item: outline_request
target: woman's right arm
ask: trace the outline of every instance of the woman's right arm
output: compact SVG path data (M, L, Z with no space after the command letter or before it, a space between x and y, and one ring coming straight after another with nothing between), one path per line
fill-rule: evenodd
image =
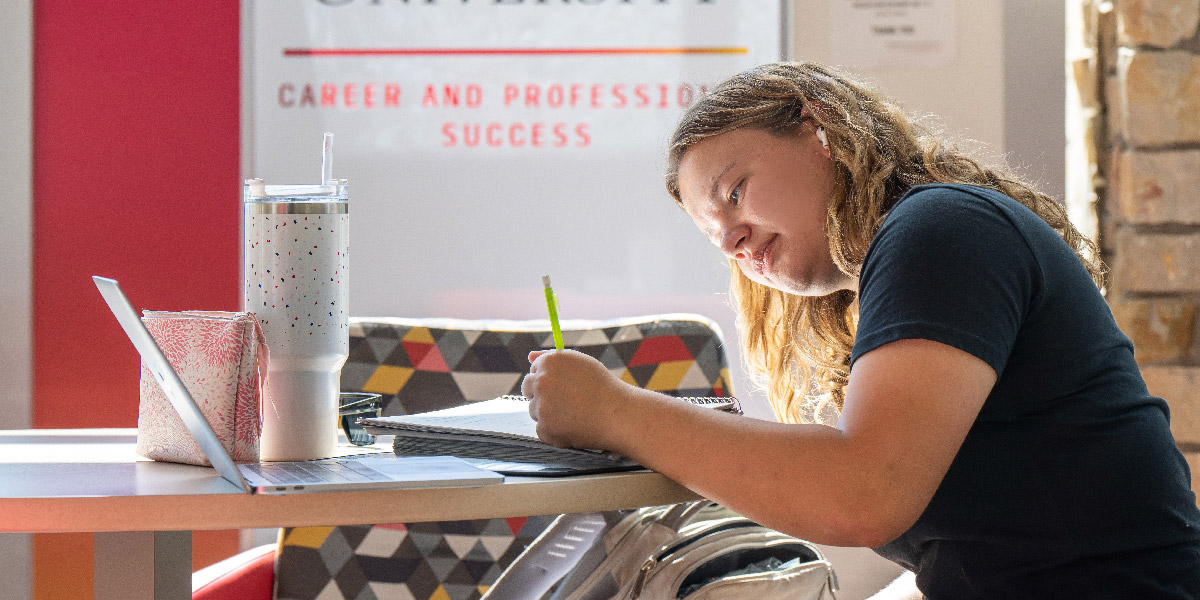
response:
M876 547L891 541L910 527L922 513L950 465L995 380L995 372L983 361L958 349L927 340L901 340L878 347L860 357L852 372L839 428L775 423L708 410L624 383L594 358L572 350L532 353L531 371L522 384L540 438L555 446L612 450L640 462L702 495L768 527L818 543L833 545Z

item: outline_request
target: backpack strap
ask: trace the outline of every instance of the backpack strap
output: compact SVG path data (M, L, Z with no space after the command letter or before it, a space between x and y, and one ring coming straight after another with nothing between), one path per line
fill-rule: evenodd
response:
M678 531L689 523L702 511L714 505L714 503L708 500L702 500L691 502L672 505L668 509L658 520L660 524L673 530Z
M561 514L522 552L483 596L481 600L526 600L540 598L575 566L579 560L612 525L605 520L603 513Z

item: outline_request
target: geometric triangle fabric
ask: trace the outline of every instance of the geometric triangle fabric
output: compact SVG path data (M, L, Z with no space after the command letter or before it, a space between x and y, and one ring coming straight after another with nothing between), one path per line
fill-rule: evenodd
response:
M512 518L502 519L507 525L513 535L518 535L524 526L527 520L527 517L514 517Z
M400 339L389 336L377 336L379 335L364 339L363 350L369 350L374 357L379 357L378 360L382 360L390 355L400 343Z
M486 373L458 372L452 374L453 379L461 391L464 400L468 402L486 400L507 394L518 393L522 375L518 373Z
M341 528L333 528L333 530L318 550L320 556L330 572L340 572L352 556L354 551L347 542ZM366 584L364 579L362 585Z
M438 531L419 531L414 528L410 530L409 538L423 557L435 556L439 553L439 549L443 546L445 537L443 533Z
M346 596L341 591L336 581L331 580L319 594L313 598L316 600L345 600Z
M494 562L502 556L512 544L512 537L492 536L481 536L478 541Z
M381 583L372 581L369 585L370 590L374 595L373 597L377 599L400 600L416 600L406 585L394 583Z
M628 366L637 366L682 361L689 361L694 357L678 336L671 335L644 339L633 356L629 359Z
M528 352L554 347L547 321L492 321L441 319L353 319L350 329L350 354L342 371L342 391L368 391L384 395L382 415L413 414L519 392L520 381L528 371ZM600 360L609 370L619 374L630 368L625 380L640 386L652 385L655 390L672 395L730 395L723 341L715 324L702 317L676 314L596 321L562 321L565 344ZM671 366L654 377L659 364L693 360L705 379L703 383L689 368L677 373Z
M329 534L333 531L334 527L305 527L291 530L285 538L284 543L293 546L315 549L319 549L325 541Z
M335 538L343 547L347 539L361 540L359 549L371 548L371 555L358 550L336 571L329 569L322 556L342 555L341 551L288 544L286 540L310 541L314 538L294 533L306 529L329 529L325 528L293 528L284 530L285 543L280 547L276 559L277 598L410 598L421 600L440 598L476 600L493 584L503 571L556 516L549 515L514 519L515 533L505 519L495 519L411 524L409 534L398 547L394 557L381 557L376 531L383 528L366 525L337 527L343 535L327 535L326 539ZM392 529L386 533L393 536L405 531Z
M681 384L685 377L694 366L694 361L686 359L664 362L656 365L653 374L643 387L652 391L658 391L685 388Z
M402 342L409 356L410 361L417 369L441 372L449 372L449 369L436 344L432 343L406 341Z
M424 344L431 344L435 343L435 339L428 327L411 327L401 338L406 342Z
M633 376L629 369L621 369L618 378L619 376L620 381L633 386L641 386L638 382ZM617 373L617 370L613 370L614 373Z
M393 556L407 536L407 530L381 527L370 528L364 540L355 547L355 554L365 556L372 556L384 558Z
M611 370L618 369L624 370L625 362L620 357L611 345L609 346L605 346L603 351L596 358L607 368Z
M646 365L629 366L626 372L632 379L635 386L649 389L649 384L652 378L659 368L660 364L644 364ZM664 389L657 389L656 391L667 391Z
M609 339L603 329L588 329L582 331L578 337L574 340L573 346L585 346L606 345L609 343Z
M414 364L417 369L435 372L449 373L450 369L436 345L431 344L427 346L428 350L420 361Z
M386 394L396 394L405 386L416 369L408 367L393 366L384 364L378 367L362 385L361 390L367 392Z
M479 541L479 536L458 534L448 534L444 536L447 543L457 558L461 560L467 556Z
M622 327L614 334L610 338L612 343L617 343L640 340L643 336L640 328L635 325L631 325Z
M678 383L679 389L703 389L707 387L711 387L711 380L699 366L699 360L688 361L689 366L688 370L683 377Z
M556 515L425 523L284 528L276 558L276 598L314 600L389 598L421 600L477 600L522 551L549 525ZM415 414L516 393L528 368L528 352L553 348L553 338L546 320L521 322L441 319L355 319L350 324L350 352L342 371L342 391L383 393L382 415ZM596 358L625 382L674 396L731 396L723 338L715 324L704 317L677 314L596 321L561 321L565 345Z
M444 330L437 341L437 346L447 364L453 369L463 357L471 345L462 331Z

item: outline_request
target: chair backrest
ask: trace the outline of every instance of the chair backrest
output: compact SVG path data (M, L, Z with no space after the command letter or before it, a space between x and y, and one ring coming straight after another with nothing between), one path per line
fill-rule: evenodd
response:
M541 515L519 518L462 521L290 528L283 530L276 560L276 598L357 598L368 589L378 597L453 600L476 600L556 515ZM351 321L350 355L342 373L342 390L384 393L383 415L420 413L519 392L522 377L528 372L527 353L554 346L547 321L359 318ZM699 315L669 314L600 321L563 321L564 345L597 358L625 382L675 396L731 396L723 336L715 323Z

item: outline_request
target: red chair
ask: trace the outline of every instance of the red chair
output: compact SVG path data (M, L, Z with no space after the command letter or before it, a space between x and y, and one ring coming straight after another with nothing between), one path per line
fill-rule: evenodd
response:
M223 600L268 599L273 598L274 582L274 562L277 544L266 544L243 552L195 572L192 579L192 600Z

